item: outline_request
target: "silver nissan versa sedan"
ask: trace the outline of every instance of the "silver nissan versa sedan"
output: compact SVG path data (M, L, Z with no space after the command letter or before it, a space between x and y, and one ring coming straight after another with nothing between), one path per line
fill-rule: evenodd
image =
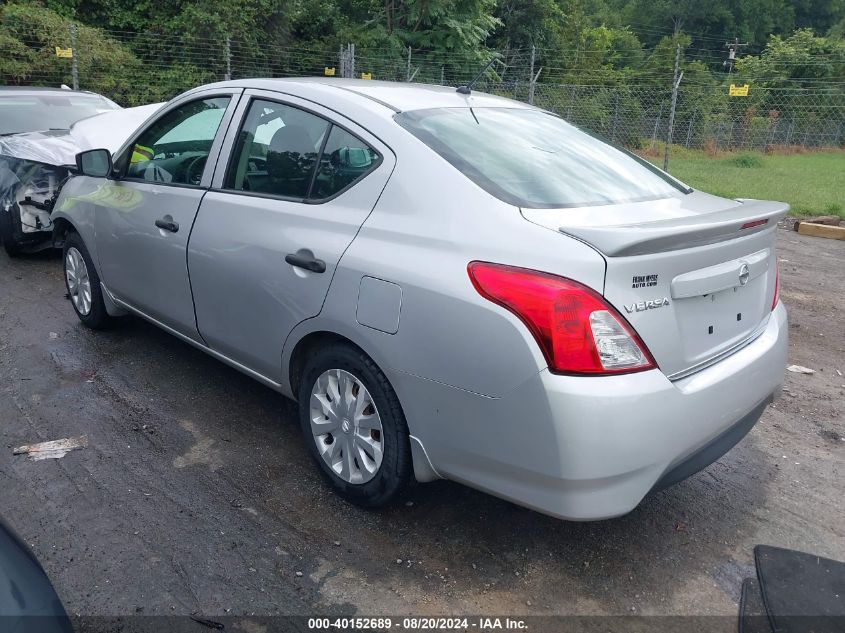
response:
M564 519L591 520L626 514L649 493L685 478L719 458L748 432L781 387L787 351L787 316L779 301L775 225L789 208L783 203L724 199L693 190L634 156L606 144L547 112L507 99L445 87L321 78L230 81L196 88L176 98L145 123L113 157L103 149L77 155L77 175L66 184L53 212L57 242L63 245L68 294L82 323L98 330L125 313L136 314L297 401L305 442L321 472L341 495L366 507L387 504L410 482L447 478Z

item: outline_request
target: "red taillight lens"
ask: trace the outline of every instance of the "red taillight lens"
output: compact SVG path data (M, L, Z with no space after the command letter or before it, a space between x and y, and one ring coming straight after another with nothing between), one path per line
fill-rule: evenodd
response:
M776 274L774 294L771 308L772 312L776 307L779 300L779 260L776 260Z
M539 271L483 262L471 262L468 266L469 276L477 291L485 298L509 310L521 319L533 334L545 356L551 370L558 373L596 375L634 372L654 368L655 364L648 350L624 318L595 291L575 281Z

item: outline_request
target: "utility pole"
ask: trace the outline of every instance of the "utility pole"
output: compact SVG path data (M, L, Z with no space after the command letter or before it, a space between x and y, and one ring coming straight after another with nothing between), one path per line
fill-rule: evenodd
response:
M223 79L227 81L231 80L231 44L229 35L227 35L225 39L225 55L226 71Z
M534 45L532 45L531 50L530 63L529 86L528 103L533 105L535 88L534 87L534 74L535 58L536 50Z
M411 59L412 51L410 46L408 46L407 51L407 61L406 82L410 82L412 78L411 71Z
M676 48L676 53L674 65L672 94L666 143L664 151L663 171L668 171L669 155L669 148L672 140L675 114L677 100L678 90L683 74L679 72L681 48L680 42L678 42Z
M748 46L748 43L740 43L738 38L734 38L734 42L726 42L724 47L728 48L728 59L723 62L723 67L726 67L729 75L732 73L736 59L736 55L739 49L739 48Z
M72 55L71 61L72 83L73 90L79 90L78 59L77 32L75 23L71 23L69 27L70 31Z
M340 76L344 78L355 78L355 46L352 42L345 46L341 46L339 54Z

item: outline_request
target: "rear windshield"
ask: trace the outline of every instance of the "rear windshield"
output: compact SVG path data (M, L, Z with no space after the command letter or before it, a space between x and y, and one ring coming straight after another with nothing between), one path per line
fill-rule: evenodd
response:
M119 108L116 104L98 95L66 95L56 94L34 95L18 95L0 94L0 134L66 129L79 120L104 112Z
M638 157L608 144L584 132L553 115L536 110L508 108L437 108L396 114L397 122L425 143L486 191L506 202L526 208L553 208L611 204L663 198L689 192L687 188Z

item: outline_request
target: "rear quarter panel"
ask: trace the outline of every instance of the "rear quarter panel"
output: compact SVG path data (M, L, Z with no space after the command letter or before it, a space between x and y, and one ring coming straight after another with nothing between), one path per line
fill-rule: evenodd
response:
M320 315L299 325L288 339L282 366L287 367L294 344L309 332L325 330L345 335L365 350L385 370L403 373L491 397L498 397L540 371L547 364L539 348L524 324L513 314L481 297L472 286L466 269L469 261L484 260L549 271L575 279L601 291L604 277L604 260L595 250L575 240L525 221L517 208L493 198L409 134L402 132L404 137L391 140L397 159L396 168L376 207L341 260ZM356 319L360 282L365 275L400 285L402 294L398 331L392 334L359 324Z

